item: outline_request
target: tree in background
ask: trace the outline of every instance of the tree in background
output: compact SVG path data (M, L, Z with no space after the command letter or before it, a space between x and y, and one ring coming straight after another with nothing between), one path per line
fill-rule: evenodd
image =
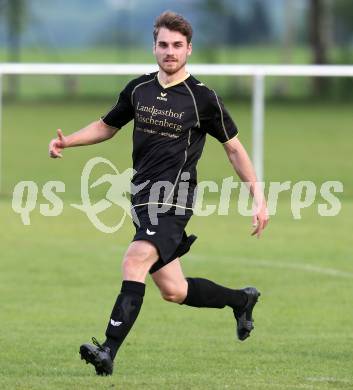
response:
M224 44L225 36L225 31L224 27L225 19L230 11L224 0L200 0L195 4L200 11L201 15L200 30L205 37L206 35L207 47L203 52L204 62L214 63L218 62L217 53L217 49Z
M272 28L268 12L264 3L260 0L250 0L246 3L241 0L198 0L196 4L201 22L198 28L202 33L207 46L203 52L203 57L202 61L210 63L228 62L230 57L232 62L243 62L241 57L236 58L236 51L230 49L240 45L245 46L268 43L272 34ZM219 87L224 89L223 97L246 96L249 94L248 81L242 78L232 78L233 82L226 81L224 86Z
M240 1L214 0L199 0L196 7L201 11L202 23L200 30L208 37L207 42L211 42L216 46L227 46L242 45L264 43L268 42L272 34L271 25L266 7L262 1L258 0L251 0L245 5L242 3L243 12L241 17L238 11ZM244 16L244 9L248 10Z
M251 11L251 15L248 22L251 34L251 41L258 43L267 43L271 35L271 27L268 14L266 10L266 6L265 6L263 1L259 0L255 0Z
M343 50L351 52L352 51L351 46L353 42L353 2L345 0L335 0L333 4L334 17L335 21L335 36L336 40L340 46Z
M325 3L321 0L310 0L309 18L310 20L309 26L310 30L310 43L312 48L313 58L313 64L327 64L327 50L326 43L324 39L324 9Z
M325 14L327 3L322 0L310 0L309 17L309 35L310 43L312 51L312 61L314 64L321 65L328 63L327 42L325 39L325 34L324 29L325 23ZM314 94L320 96L324 96L328 91L328 80L325 78L313 77Z
M21 36L26 16L26 4L25 0L2 0L0 3L2 18L6 19L7 31L8 62L20 62L21 50ZM14 75L9 77L9 82L8 86L9 90L9 96L13 97L17 96L19 88L19 77Z
M334 15L335 37L339 47L337 62L340 64L352 64L353 62L353 2L344 0L335 0L333 6ZM345 99L349 98L352 99L353 95L353 78L338 78L335 84L337 88L336 92L340 98Z
M326 64L330 62L329 55L329 48L333 48L332 40L338 44L338 58L334 61L343 64L351 64L353 60L352 44L353 40L353 2L345 0L310 0L309 20L310 32L310 40L313 56L313 63L318 64ZM333 91L337 93L338 97L344 98L353 97L353 82L351 78L340 78L335 80L324 78L314 78L314 94L322 96L327 95ZM335 91L333 86L338 87ZM332 34L332 28L334 33Z

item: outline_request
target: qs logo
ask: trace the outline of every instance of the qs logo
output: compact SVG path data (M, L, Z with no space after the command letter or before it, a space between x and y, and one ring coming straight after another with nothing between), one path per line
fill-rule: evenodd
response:
M136 172L131 168L124 170L121 174L111 161L101 157L95 157L87 161L82 171L81 178L81 204L70 204L70 206L79 210L85 213L92 224L99 230L104 233L114 233L122 227L127 215L131 217L130 195L135 195L149 183L149 180L138 186L131 185L131 179ZM30 214L36 207L39 191L38 185L33 181L23 181L16 184L13 192L12 209L21 216L22 221L24 225L31 225ZM59 216L63 211L64 205L63 200L59 197L57 193L64 193L66 188L65 183L58 181L49 181L43 186L42 195L49 203L40 203L39 210L41 215L50 217ZM117 206L122 210L117 219L115 224L107 225L100 216L104 211ZM110 185L103 198L93 203L91 193L100 186L104 186L106 184ZM106 173L90 184L94 171L99 165L107 166L113 173ZM139 226L139 222L136 215L134 215L134 222Z
M95 157L87 162L83 169L81 177L81 197L82 205L71 204L71 206L80 210L85 213L91 222L96 228L105 233L113 233L119 230L122 226L127 215L131 217L131 208L128 193L135 195L150 182L148 181L138 186L131 185L131 179L135 172L132 168L128 168L124 172L120 174L112 162L102 157ZM114 226L108 226L102 222L98 215L114 205L118 206L123 210L123 214L119 221ZM90 190L105 183L111 184L104 199L92 204L90 196ZM109 166L114 173L112 174L105 174L91 184L89 184L90 179L93 169L100 164L104 164ZM139 225L138 221L135 216L134 220Z

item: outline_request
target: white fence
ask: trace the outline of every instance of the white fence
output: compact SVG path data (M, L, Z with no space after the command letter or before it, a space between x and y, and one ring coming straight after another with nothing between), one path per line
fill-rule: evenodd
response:
M247 65L197 64L188 66L188 71L193 74L198 75L210 75L219 76L223 75L232 76L253 76L253 98L252 153L252 158L257 174L259 180L262 181L264 176L264 165L263 161L264 151L263 143L264 135L265 76L303 76L326 77L353 77L353 65L342 66L322 65ZM110 65L106 64L24 64L0 63L0 191L1 193L2 171L1 135L2 125L2 76L14 74L29 75L137 75L158 70L155 64L114 64Z

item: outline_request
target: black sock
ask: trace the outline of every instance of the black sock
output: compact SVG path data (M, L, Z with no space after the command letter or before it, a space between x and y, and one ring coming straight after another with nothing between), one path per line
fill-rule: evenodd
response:
M106 341L102 344L110 348L112 359L114 359L119 348L132 327L139 313L145 292L145 284L137 281L123 281L121 291L114 306L106 331Z
M222 308L229 306L236 309L241 308L247 303L247 296L245 292L241 290L230 289L217 284L209 280L201 278L186 278L188 285L188 290L186 298L182 304L195 307Z

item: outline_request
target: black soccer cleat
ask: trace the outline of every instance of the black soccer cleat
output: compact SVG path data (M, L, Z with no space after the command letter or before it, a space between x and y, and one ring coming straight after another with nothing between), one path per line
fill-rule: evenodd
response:
M252 317L252 312L258 300L258 297L262 294L254 287L247 287L241 290L246 293L248 300L245 306L241 309L233 309L234 316L237 322L237 328L236 326L237 336L239 340L243 341L250 336L250 332L254 329L254 320Z
M94 366L97 374L102 376L106 375L112 375L113 371L113 361L110 354L110 349L102 345L93 337L92 338L93 344L84 344L80 346L80 350L79 352L81 356L81 360L85 360L87 364L89 363Z

